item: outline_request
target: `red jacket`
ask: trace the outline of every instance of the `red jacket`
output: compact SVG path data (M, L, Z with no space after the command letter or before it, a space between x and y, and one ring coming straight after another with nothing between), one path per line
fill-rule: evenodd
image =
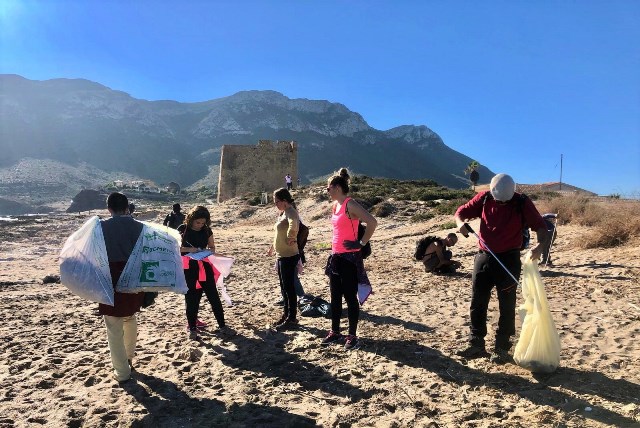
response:
M457 209L456 215L465 221L477 218L481 218L479 236L494 253L500 253L521 248L522 242L522 228L527 227L535 231L541 228L546 228L544 221L531 200L526 197L521 211L519 207L520 193L515 193L513 198L505 203L496 202L492 197L485 198L489 191L479 193L468 202ZM478 243L481 249L487 250L482 243Z

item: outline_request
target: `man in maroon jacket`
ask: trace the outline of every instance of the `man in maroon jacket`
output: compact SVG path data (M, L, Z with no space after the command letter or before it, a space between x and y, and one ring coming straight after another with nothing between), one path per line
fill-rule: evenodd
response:
M132 359L135 352L137 333L137 323L135 313L140 310L143 300L144 293L137 293L133 294L114 292L114 306L99 303L99 312L103 317L106 325L108 342L112 363L115 373L115 379L119 382L124 382L130 379L132 368ZM143 228L143 224L133 218L128 214L129 204L126 196L122 193L114 192L107 197L107 207L111 215L110 219L100 221L104 237L112 280L114 289Z
M530 199L523 195L516 193L514 180L508 174L498 174L491 180L490 191L480 192L468 202L457 209L454 217L460 233L467 237L470 231L465 222L480 217L479 236L479 252L475 257L472 278L472 298L470 308L470 336L468 345L458 351L457 355L468 359L486 355L485 344L487 313L492 287L496 287L500 313L496 335L494 350L491 355L491 362L502 363L512 360L508 353L512 345L509 337L515 334L515 314L517 285L505 269L509 271L514 278L519 278L521 270L520 250L523 238L522 229L528 227L537 232L537 245L531 249L533 259L539 259L548 239L547 227L541 216ZM496 257L505 267L501 266Z

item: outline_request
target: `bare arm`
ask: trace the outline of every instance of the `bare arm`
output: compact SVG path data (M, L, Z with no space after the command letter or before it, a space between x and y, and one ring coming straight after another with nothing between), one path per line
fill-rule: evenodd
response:
M352 199L347 202L347 208L349 212L349 216L353 219L358 219L367 225L365 233L361 240L363 244L367 244L371 238L377 226L377 220L366 210L362 206Z
M465 238L468 237L470 231L469 230L466 226L466 222L472 219L464 219L457 214L454 217L454 219L458 228L458 232L462 234Z
M551 234L550 234L545 226L538 229L536 231L537 244L531 249L531 258L534 260L539 260L544 248L546 246Z

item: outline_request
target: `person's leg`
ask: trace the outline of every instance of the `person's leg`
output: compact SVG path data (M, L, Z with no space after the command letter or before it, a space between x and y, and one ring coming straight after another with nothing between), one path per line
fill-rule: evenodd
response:
M357 269L356 265L344 259L340 259L337 265L339 274L342 279L342 288L345 299L347 303L349 325L348 334L351 335L356 336L359 317L359 312L360 306L357 296L358 286Z
M107 336L112 365L114 369L116 380L120 382L130 379L131 369L129 365L125 345L123 322L123 318L103 315L107 331Z
M301 297L305 295L304 290L296 270L296 272L294 282L295 293L297 297Z
M288 320L297 320L297 302L295 290L295 286L296 268L299 257L298 255L290 257L284 257L279 259L279 274L282 288L285 294L285 314Z
M202 289L211 305L215 317L218 325L221 329L225 327L224 312L222 304L215 284L214 273L211 266L205 263L204 267L206 274L206 282L201 283Z
M515 322L517 291L517 285L501 266L501 270L496 285L499 303L499 316L498 327L496 331L496 339L495 348L505 350L509 350L511 347L510 337L515 335ZM521 269L521 262L519 252L513 252L508 254L500 255L501 260L505 266L515 278L519 278Z
M474 267L472 275L472 297L470 307L470 343L477 346L484 348L487 331L486 323L487 319L487 312L493 285L493 279L489 267L489 255L485 253L479 253L475 256L474 263Z
M342 312L342 298L343 294L342 287L342 278L338 274L332 273L330 277L330 300L332 317L331 330L336 333L340 333L340 324Z
M135 354L136 343L137 339L137 319L135 314L128 317L124 317L123 320L124 344L128 360L132 360Z
M201 297L202 295L202 289L197 289L193 288L189 288L185 296L185 300L186 314L187 319L189 328L192 331L196 329L196 325Z

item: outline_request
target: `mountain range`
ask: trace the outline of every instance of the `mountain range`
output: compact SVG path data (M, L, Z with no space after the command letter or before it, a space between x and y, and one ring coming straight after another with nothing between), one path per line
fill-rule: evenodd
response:
M225 144L256 144L261 139L298 141L298 171L303 184L327 174L345 165L358 174L405 179L429 178L449 187L461 188L469 185L462 172L472 159L448 147L437 134L426 126L403 125L384 131L370 127L362 116L341 104L322 100L291 99L275 91L243 91L227 97L202 102L152 101L137 99L126 93L83 79L57 79L37 81L6 74L0 76L0 168L9 168L26 158L56 161L72 167L81 165L86 169L87 165L107 173L125 174L152 180L161 185L174 180L184 187L210 176L212 188L217 184L217 175L209 173L220 163L220 147ZM480 167L480 182L486 182L494 174L486 168Z

